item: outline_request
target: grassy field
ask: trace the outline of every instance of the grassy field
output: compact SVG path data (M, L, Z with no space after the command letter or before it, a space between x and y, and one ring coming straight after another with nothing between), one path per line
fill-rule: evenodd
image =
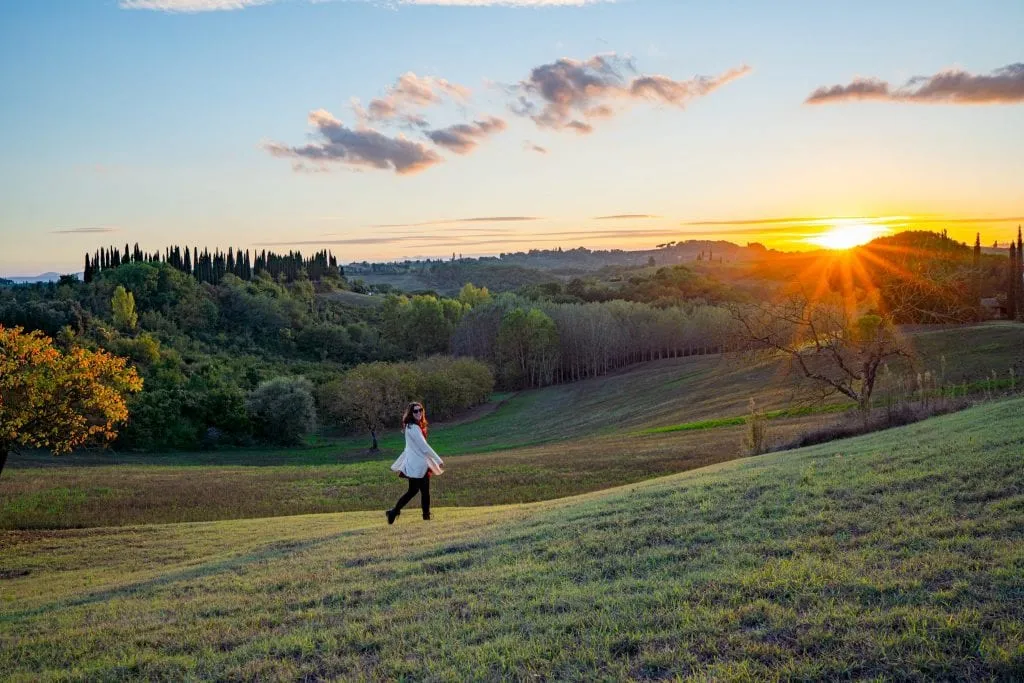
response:
M495 397L501 406L475 420L432 426L430 440L447 461L449 472L431 483L438 504L464 506L529 502L578 494L692 469L738 457L750 397L772 415L770 437L784 441L802 430L831 419L831 407L793 408L794 382L773 365L749 367L715 356L655 361L584 382ZM13 456L0 478L0 528L55 528L194 521L375 509L390 506L404 486L386 467L402 448L401 436L393 433L381 440L381 454L367 456L365 437L350 438L305 449L213 451L196 453L77 455L61 459L42 454ZM1017 377L1024 377L1024 325L996 324L914 334L922 366L938 368L944 355L950 381L979 378L1018 364Z
M157 679L284 680L335 678L350 680L651 680L677 677L704 680L1021 680L1024 670L1024 399L1014 399L855 439L753 458L582 496L525 505L439 509L429 524L410 513L388 528L380 512L81 530L0 532L0 677L16 681Z
M350 306L371 307L379 306L383 301L383 296L375 296L348 291L335 291L319 295L324 298L333 300Z

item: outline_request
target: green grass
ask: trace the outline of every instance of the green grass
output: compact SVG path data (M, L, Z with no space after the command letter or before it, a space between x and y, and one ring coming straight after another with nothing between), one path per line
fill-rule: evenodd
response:
M747 423L748 415L721 418L650 428L638 433L643 434L654 434L711 429L727 426L743 425ZM833 403L829 404L808 406L768 411L763 414L766 419L775 419L808 415L827 414L843 412L855 407L855 404L845 403Z
M466 509L441 507L430 524L409 513L388 528L380 512L91 530L0 532L0 677L12 680L238 679L451 680L640 680L680 678L702 680L1021 680L1024 668L1024 402L1018 398L847 441L748 459L583 496L534 504Z
M5 471L0 492L0 528L39 529L201 521L358 510L382 510L392 505L406 485L387 468L395 453L332 465L201 466L123 465L29 467ZM437 504L456 506L494 505L551 499L597 490L734 459L740 452L742 426L722 430L659 435L615 435L486 453L445 457L447 472L431 481L432 495ZM782 436L794 436L804 423L794 419L783 426ZM61 492L59 505L46 503L54 490L79 492L73 497Z
M749 367L719 356L657 360L584 382L491 397L496 409L475 420L431 425L430 441L448 463L449 472L435 481L435 496L451 505L468 506L530 502L579 494L683 471L738 457L750 398L772 416L769 439L782 442L829 419L842 404L794 406L795 382L772 364ZM390 506L403 484L387 468L404 445L400 433L384 436L379 454L367 455L368 437L349 438L300 449L246 449L164 454L82 454L61 458L40 454L13 456L0 478L0 528L54 528L200 521L376 509ZM945 354L948 374L975 372L982 379L1000 364L1010 362L1024 342L1023 325L996 324L918 333L912 336L924 366L938 368ZM1016 374L1024 379L1024 366Z

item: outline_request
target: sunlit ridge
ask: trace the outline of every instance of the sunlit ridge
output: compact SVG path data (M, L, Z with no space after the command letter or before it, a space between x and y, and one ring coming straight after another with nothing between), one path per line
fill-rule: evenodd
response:
M806 238L806 242L830 249L840 250L849 249L866 243L880 236L887 234L892 231L886 226L855 221L835 223L827 232Z

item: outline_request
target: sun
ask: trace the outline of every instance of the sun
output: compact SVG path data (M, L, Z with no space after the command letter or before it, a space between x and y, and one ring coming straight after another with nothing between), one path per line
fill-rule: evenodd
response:
M839 250L849 249L866 243L890 231L885 226L862 223L837 223L824 233L806 238L807 242L830 249Z

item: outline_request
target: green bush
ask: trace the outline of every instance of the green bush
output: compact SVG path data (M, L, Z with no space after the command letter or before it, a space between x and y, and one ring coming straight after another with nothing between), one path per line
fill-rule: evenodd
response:
M320 412L334 427L347 431L367 430L377 432L384 428L398 425L402 411L407 403L414 400L423 401L431 420L445 420L486 401L494 388L494 376L488 365L475 359L435 356L412 363L390 363L378 362L356 366L341 377L322 386L317 393Z
M246 405L256 436L264 442L285 445L294 445L301 444L304 438L316 428L316 414L312 383L304 377L278 377L262 383L249 395Z

